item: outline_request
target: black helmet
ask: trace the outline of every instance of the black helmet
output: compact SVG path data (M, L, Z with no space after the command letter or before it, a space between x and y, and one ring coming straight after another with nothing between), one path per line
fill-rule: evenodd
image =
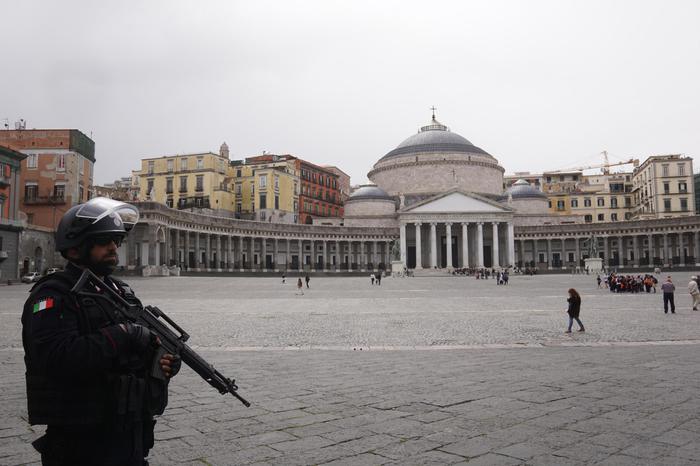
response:
M56 250L62 252L82 244L87 238L98 235L111 234L126 236L138 221L139 217L138 209L132 205L119 201L102 197L97 197L86 202L75 206L68 210L61 219L55 233Z

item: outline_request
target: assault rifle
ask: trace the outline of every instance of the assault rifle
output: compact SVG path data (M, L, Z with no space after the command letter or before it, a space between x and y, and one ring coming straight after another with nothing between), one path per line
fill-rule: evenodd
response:
M230 393L247 407L251 404L237 393L238 387L233 379L229 379L223 375L185 343L190 337L185 331L157 307L130 303L121 296L117 292L88 269L85 269L80 278L71 291L75 293L80 292L87 283L91 283L102 291L106 291L115 302L117 312L130 323L141 325L147 328L160 339L161 349L161 354L168 353L179 356L183 362L222 394ZM158 361L161 357L157 357L155 367L160 368Z

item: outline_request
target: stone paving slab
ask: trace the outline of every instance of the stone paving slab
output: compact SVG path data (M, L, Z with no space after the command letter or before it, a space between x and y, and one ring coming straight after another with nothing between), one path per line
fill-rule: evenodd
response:
M517 464L542 465L623 464L700 464L700 397L696 396L700 380L700 313L691 312L683 289L690 273L676 275L678 315L663 315L660 294L616 295L595 287L593 276L514 277L506 288L489 281L450 277L384 280L380 289L361 278L312 278L311 289L302 297L293 295L294 288L271 278L198 277L131 280L139 295L168 312L189 331L199 351L223 373L235 377L253 405L248 410L232 397L222 397L186 367L172 383L170 405L156 426L157 445L151 456L152 464L216 465L243 464L272 465L338 464ZM19 310L29 287L23 285L0 288L0 465L35 464L39 459L30 444L44 429L27 425L19 319ZM584 299L582 317L589 330L583 334L563 335L566 288L579 287Z
M700 354L693 345L618 348L566 347L448 351L381 351L227 352L208 350L203 353L225 373L235 374L254 407L246 409L231 397L211 396L211 389L187 368L173 382L172 404L180 407L167 411L158 421L157 444L152 454L153 464L583 464L689 464L700 460L697 388L700 384ZM24 464L39 460L28 444L43 431L26 425L26 406L21 396L23 367L21 351L0 350L3 427L7 434L0 439L0 464ZM437 382L447 378L455 389L446 394L447 404L438 405L425 402ZM364 392L380 393L383 400L368 404ZM280 399L290 400L288 411L278 403ZM617 388L600 391L601 386Z

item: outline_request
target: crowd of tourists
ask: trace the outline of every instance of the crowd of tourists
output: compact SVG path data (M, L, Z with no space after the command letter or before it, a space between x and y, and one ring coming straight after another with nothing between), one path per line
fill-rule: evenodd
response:
M613 272L608 275L603 277L599 274L596 279L599 288L606 287L612 292L620 293L625 292L637 293L642 292L650 293L652 290L656 294L658 281L652 274L647 274L643 275L639 274L635 275L631 274L626 275Z

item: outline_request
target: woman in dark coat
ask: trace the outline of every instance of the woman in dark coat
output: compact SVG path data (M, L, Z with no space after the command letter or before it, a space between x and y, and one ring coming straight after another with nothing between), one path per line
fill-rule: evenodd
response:
M568 308L567 312L569 316L569 321L568 328L566 333L571 333L572 329L573 321L575 320L579 326L579 332L584 332L585 330L584 326L580 319L579 320L581 302L581 298L578 292L575 289L571 288L568 290L569 298L567 299L568 303Z

